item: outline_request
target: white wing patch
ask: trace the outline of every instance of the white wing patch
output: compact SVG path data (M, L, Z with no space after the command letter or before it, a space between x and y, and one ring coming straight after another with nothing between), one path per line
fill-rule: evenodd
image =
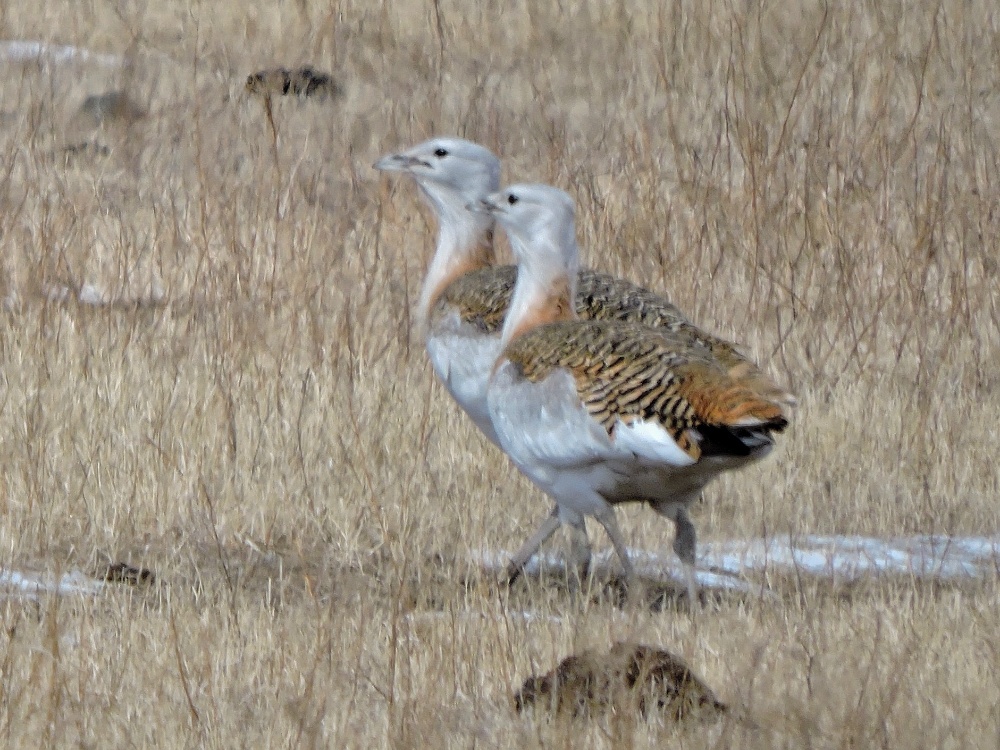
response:
M663 463L680 468L693 465L697 461L682 449L667 431L655 423L639 420L626 425L618 419L613 430L616 447L634 454L641 459Z
M741 427L750 427L759 426L765 423L762 419L752 416L748 416L739 420L732 422L732 426Z

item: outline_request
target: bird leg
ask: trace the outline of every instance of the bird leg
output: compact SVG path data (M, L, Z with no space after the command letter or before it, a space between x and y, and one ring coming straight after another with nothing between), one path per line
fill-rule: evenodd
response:
M612 505L607 506L594 516L607 533L621 562L626 580L630 585L635 577L634 569L630 560L627 548Z
M673 548L683 564L689 599L692 606L699 601L697 584L695 575L696 557L696 530L688 515L685 506L680 506L675 513L674 518L676 533Z
M513 585L523 572L524 567L530 559L538 550L543 543L548 540L561 524L558 506L555 506L550 514L531 537L525 542L512 559L507 569L507 576L508 586Z
M586 580L590 572L592 552L586 528L585 517L579 513L564 511L559 514L562 522L570 526L571 530L571 559L581 584Z
M673 549L682 563L688 596L692 605L698 601L698 589L695 575L696 555L696 530L687 513L688 502L682 500L653 505L654 510L674 522L676 530ZM692 501L697 495L691 497Z

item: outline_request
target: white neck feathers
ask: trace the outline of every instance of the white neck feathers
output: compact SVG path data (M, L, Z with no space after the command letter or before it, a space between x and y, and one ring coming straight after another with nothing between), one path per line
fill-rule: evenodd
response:
M493 240L494 220L487 215L470 213L465 206L466 200L460 196L432 189L421 184L421 191L436 213L439 224L436 249L423 285L418 306L418 320L424 332L435 303L450 283L465 274L478 269L494 265L495 255Z
M549 236L532 237L527 243L523 238L510 234L511 243L519 260L517 281L502 333L502 346L506 346L520 336L541 325L564 320L577 319L575 308L579 262L574 236L558 238Z

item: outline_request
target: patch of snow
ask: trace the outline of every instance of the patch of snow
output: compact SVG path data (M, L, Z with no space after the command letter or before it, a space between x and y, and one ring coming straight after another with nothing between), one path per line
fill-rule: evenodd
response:
M67 45L54 44L41 41L11 40L0 42L0 62L25 63L31 62L60 64L71 62L86 62L108 67L121 67L125 60L120 56L93 52L84 48Z
M69 572L57 577L47 573L24 572L15 570L0 569L0 597L10 598L17 597L36 599L46 594L89 596L99 594L105 587L105 582L94 578L78 571Z
M884 539L854 536L806 536L796 539L769 539L735 540L703 544L700 549L699 564L733 573L776 571L795 571L802 574L848 581L877 574L908 575L922 578L951 579L963 577L980 577L997 572L1000 559L1000 539L984 537L913 536Z
M950 537L938 535L923 535L885 539L859 536L807 535L800 537L716 541L699 544L696 578L700 587L757 592L760 587L740 577L749 573L794 573L843 583L881 575L901 575L930 580L974 579L1000 574L1000 537ZM660 554L642 550L630 550L629 554L638 574L644 577L684 584L683 566L672 553ZM472 553L478 564L489 570L503 571L511 558L510 552L479 550ZM525 568L525 573L558 572L566 565L557 555L535 555ZM617 562L610 550L594 556L592 566L596 572L605 573L618 571Z
M471 611L455 612L437 611L408 613L404 618L408 623L441 620L451 622L457 620L519 620L526 623L540 622L549 623L561 623L563 618L553 615L545 615L529 610L516 610L504 611L498 615L476 610Z
M64 302L73 294L72 290L67 286L60 284L54 284L46 283L42 285L42 293L45 298L52 302Z
M78 298L81 303L98 306L106 304L108 301L103 291L94 285L85 282L81 287L78 293Z

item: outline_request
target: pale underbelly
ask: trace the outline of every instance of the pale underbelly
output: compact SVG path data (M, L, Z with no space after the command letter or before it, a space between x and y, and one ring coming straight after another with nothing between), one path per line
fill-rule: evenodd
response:
M500 443L490 417L487 405L487 389L493 366L500 352L500 336L472 336L459 333L430 334L427 341L427 349L433 369L452 397L470 417L481 431L496 445Z

